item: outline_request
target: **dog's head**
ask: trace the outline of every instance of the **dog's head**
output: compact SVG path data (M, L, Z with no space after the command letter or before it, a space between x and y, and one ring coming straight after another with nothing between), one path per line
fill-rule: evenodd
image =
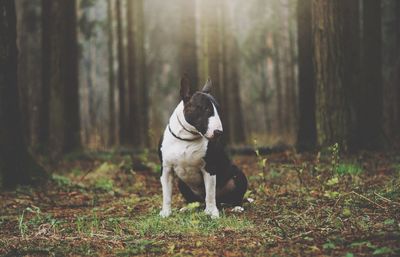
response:
M185 76L181 79L181 85L180 94L184 104L184 116L186 121L197 129L197 131L208 139L212 139L217 138L221 136L223 131L222 124L218 111L219 107L214 97L210 94L211 90L212 83L209 78L207 82L201 91L191 92L189 79Z

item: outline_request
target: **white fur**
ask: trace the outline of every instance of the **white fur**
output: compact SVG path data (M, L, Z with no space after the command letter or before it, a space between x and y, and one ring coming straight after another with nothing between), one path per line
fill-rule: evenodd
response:
M189 142L178 139L173 136L167 127L164 132L164 136L161 148L163 163L162 162L163 172L161 180L163 195L163 205L160 214L163 217L168 217L171 213L172 183L172 172L174 171L177 176L195 193L199 195L204 195L203 184L205 184L206 194L206 207L205 212L215 218L220 216L216 204L215 194L216 188L216 175L212 176L204 170L205 164L204 158L207 150L208 139L206 138L211 126L213 131L217 129L222 131L222 125L215 107L214 108L214 116L209 118L209 128L205 136L201 136L198 140ZM181 138L190 139L198 137L188 132L180 125L179 120L185 128L191 131L198 131L185 120L183 110L185 105L181 101L174 111L170 118L169 125L174 134Z
M208 127L205 137L210 138L212 138L214 135L214 131L217 130L223 131L221 119L220 118L216 108L213 103L214 115L209 118L208 125Z

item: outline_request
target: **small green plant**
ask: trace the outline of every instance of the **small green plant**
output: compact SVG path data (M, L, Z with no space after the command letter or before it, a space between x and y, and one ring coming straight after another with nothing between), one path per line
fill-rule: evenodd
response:
M257 141L256 139L253 140L254 150L257 157L257 165L260 170L260 173L258 174L262 179L265 183L266 181L267 173L266 175L267 167L267 158L263 158L263 156L261 156L258 146Z
M149 156L150 154L150 152L148 148L147 148L140 154L139 158L143 165L150 168L154 173L159 174L161 173L161 165L154 162L150 160Z
M25 209L20 216L18 218L18 226L20 233L21 237L25 237L28 227L26 223L24 221Z
M362 169L359 165L355 164L351 164L342 163L338 164L335 170L335 172L336 174L341 176L344 175L357 175L361 174L363 170Z
M82 234L87 234L91 236L92 236L97 233L100 227L101 223L100 219L99 219L96 211L94 210L91 216L81 216L76 219L75 223L77 231Z
M29 207L25 208L22 213L18 218L18 225L21 237L25 237L26 234L29 228L28 225L28 223L35 225L41 223L41 212L40 208L34 206L33 208ZM26 212L34 213L35 215L35 217L29 221L25 221L25 216Z
M68 178L67 177L55 174L52 175L52 180L55 181L57 185L61 187L66 186L70 186L71 184L71 180Z
M338 166L340 161L339 150L339 145L340 144L336 143L332 145L328 148L328 149L330 153L330 158L331 158L330 162L331 168L331 173L334 174L337 169Z
M336 248L336 245L330 240L327 241L327 242L323 244L323 249L328 250L332 250Z
M108 192L113 191L114 185L112 180L105 178L99 178L95 183L95 188L98 189L103 190Z

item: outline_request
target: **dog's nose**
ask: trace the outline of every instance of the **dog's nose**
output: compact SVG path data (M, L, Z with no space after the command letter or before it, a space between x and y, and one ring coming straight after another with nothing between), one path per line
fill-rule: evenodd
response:
M219 130L214 130L214 138L219 138L221 135L222 137L223 131Z

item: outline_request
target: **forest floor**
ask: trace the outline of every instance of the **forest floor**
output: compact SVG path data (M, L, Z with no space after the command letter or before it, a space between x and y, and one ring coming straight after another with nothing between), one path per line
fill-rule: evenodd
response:
M212 219L202 213L203 206L189 205L189 211L182 213L177 210L185 205L176 187L173 202L174 211L171 217L163 219L158 216L161 203L161 189L159 181L159 165L155 156L146 152L134 158L109 153L70 156L55 166L51 181L40 188L20 187L16 191L0 193L0 256L124 256L141 255L160 256L328 256L400 256L400 155L384 153L365 153L345 158L339 156L335 146L322 153L299 155L289 151L265 156L234 156L234 162L245 171L249 181L249 190L246 196L255 200L244 204L244 213L233 213L229 207L222 210L220 219Z

